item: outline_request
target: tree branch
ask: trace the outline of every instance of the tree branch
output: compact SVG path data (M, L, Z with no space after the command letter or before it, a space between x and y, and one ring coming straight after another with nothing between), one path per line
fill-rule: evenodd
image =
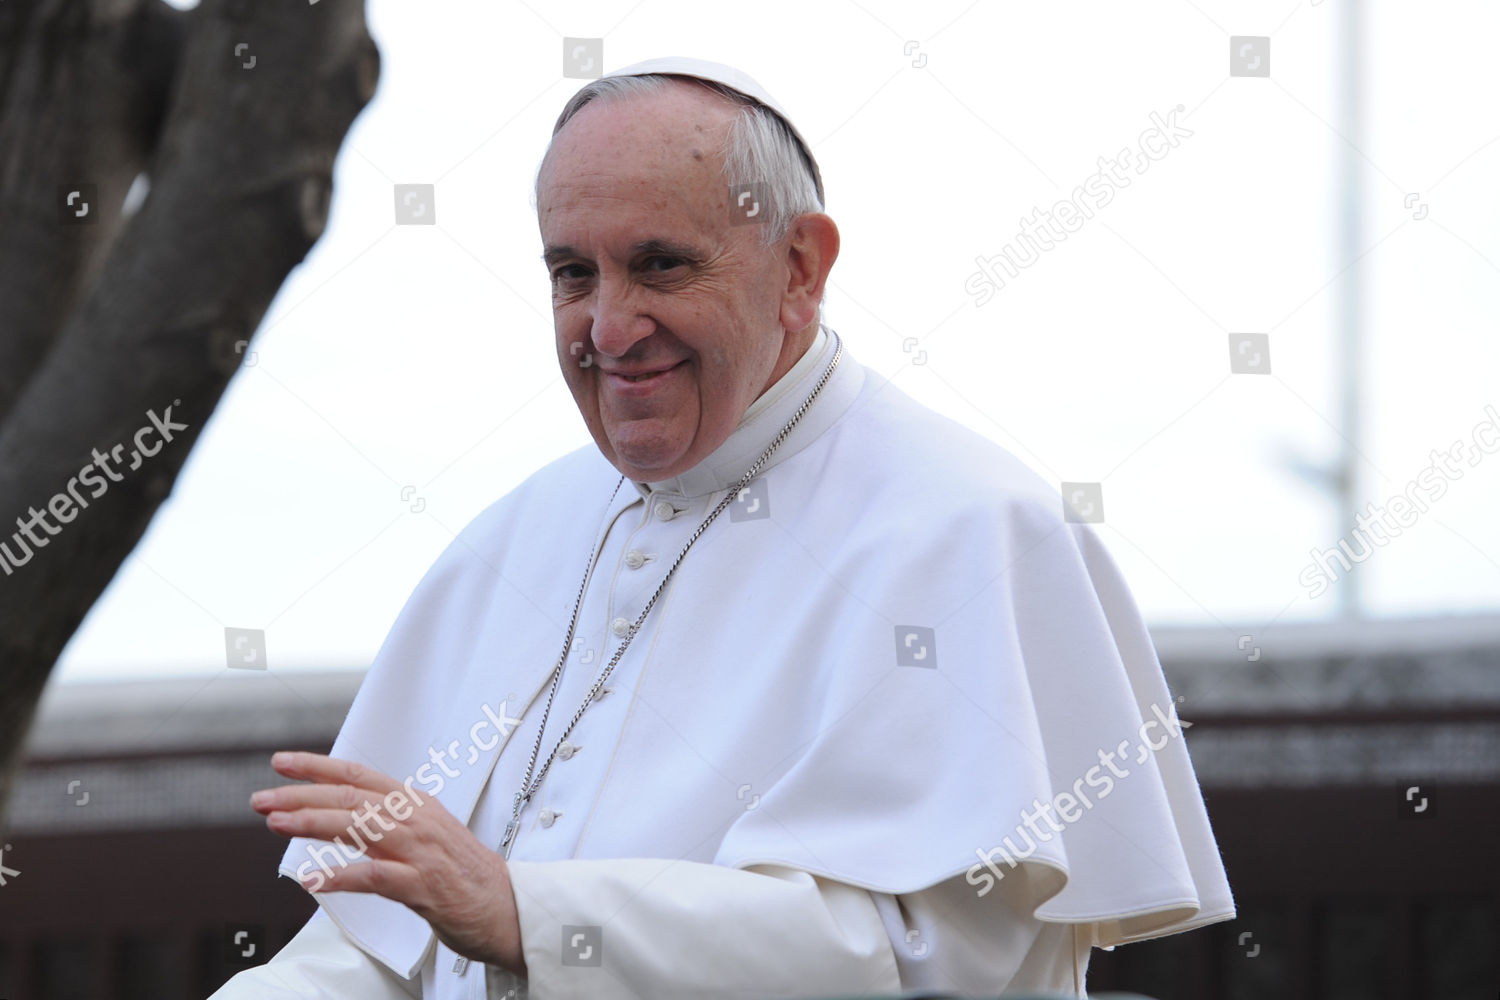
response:
M334 157L353 119L372 96L379 65L359 0L205 2L186 19L163 127L148 166L153 185L144 206L107 241L105 219L92 243L103 255L96 272L85 266L86 291L0 420L0 544L31 551L24 564L7 566L0 551L0 818L36 699L67 641L146 529L241 360L242 351L285 278L320 236L326 221ZM49 288L30 309L3 308L0 366L36 347L14 348L9 315L41 316L66 289L57 274L87 255L77 245L76 229L27 206L26 246L49 261L33 279ZM18 50L19 65L75 66L77 60L53 36L64 13L118 6L101 0L44 4L52 19L33 15ZM28 91L73 131L94 117L80 108L100 96L69 83L66 100ZM42 145L43 126L26 127L25 177L32 196L44 185L33 164L57 162ZM76 137L62 143L106 166L130 161L124 140L90 143ZM111 118L115 134L140 134L146 115L129 102L111 102L111 115L135 114L138 122L127 129ZM114 64L115 87L142 87L129 65ZM144 427L144 449L164 446L127 469ZM10 525L17 516L37 540L10 538ZM105 486L98 496L81 474L88 467ZM171 37L145 26L160 51ZM167 409L180 430L161 432ZM109 460L117 444L124 462ZM75 42L91 52L94 41Z

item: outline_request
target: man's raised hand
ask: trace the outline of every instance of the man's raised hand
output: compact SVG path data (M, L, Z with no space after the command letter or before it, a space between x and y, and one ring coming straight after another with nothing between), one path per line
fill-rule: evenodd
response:
M326 868L307 876L303 885L315 892L371 892L404 904L428 921L438 938L460 955L525 976L517 908L505 859L487 847L433 797L419 794L386 775L356 763L309 752L283 751L272 756L272 767L283 776L308 782L257 791L251 798L251 807L265 815L268 828L281 836L364 843L366 859L329 872Z

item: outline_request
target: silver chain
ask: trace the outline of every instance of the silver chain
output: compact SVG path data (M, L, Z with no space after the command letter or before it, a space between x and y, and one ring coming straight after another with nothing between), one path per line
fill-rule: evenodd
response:
M584 594L603 545L599 545L591 556L578 591L561 652L550 676L551 684L538 731L521 785L513 800L513 814L506 827L501 847L508 860L518 830L520 814L539 788L564 743L595 699L691 547L710 525L758 473L799 422L830 379L842 356L842 339L830 328L835 340L833 357L810 393L760 456L690 535L607 664L598 676L538 773L533 777L551 708L560 683L564 665L571 648ZM613 503L626 478L622 474L606 507L606 512Z

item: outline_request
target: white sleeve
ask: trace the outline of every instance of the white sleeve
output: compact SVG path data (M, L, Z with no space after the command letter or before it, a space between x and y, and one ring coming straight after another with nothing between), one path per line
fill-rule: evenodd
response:
M211 996L208 1000L410 1000L421 996L420 981L402 979L357 947L321 908L302 929L266 964L238 973Z
M740 870L704 863L652 859L576 860L510 863L519 917L529 1000L618 1000L757 996L767 998L899 993L899 975L891 942L870 892L789 868L766 866ZM488 996L503 997L515 981L502 970L487 966Z
M914 893L895 895L876 893L872 896L894 947L903 989L916 989L977 996L1016 993L1053 996L1084 997L1086 971L1093 944L1093 924L1047 923L1036 918L1029 904L1031 893L1022 876L1014 873L983 898L977 895L972 885L959 876Z

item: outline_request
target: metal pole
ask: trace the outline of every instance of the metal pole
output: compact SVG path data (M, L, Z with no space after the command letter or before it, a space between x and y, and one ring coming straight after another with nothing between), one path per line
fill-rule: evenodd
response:
M1357 151L1364 142L1364 82L1363 77L1364 5L1356 0L1333 5L1341 12L1339 72L1339 129L1347 141L1340 146L1338 249L1338 260L1354 261L1339 283L1335 301L1338 325L1338 377L1340 445L1333 476L1339 537L1352 530L1361 492L1360 446L1363 424L1364 355L1363 346L1363 262L1356 261L1364 247L1364 170ZM1360 618L1363 610L1359 575L1362 563L1341 575L1338 587L1339 613L1346 618Z

